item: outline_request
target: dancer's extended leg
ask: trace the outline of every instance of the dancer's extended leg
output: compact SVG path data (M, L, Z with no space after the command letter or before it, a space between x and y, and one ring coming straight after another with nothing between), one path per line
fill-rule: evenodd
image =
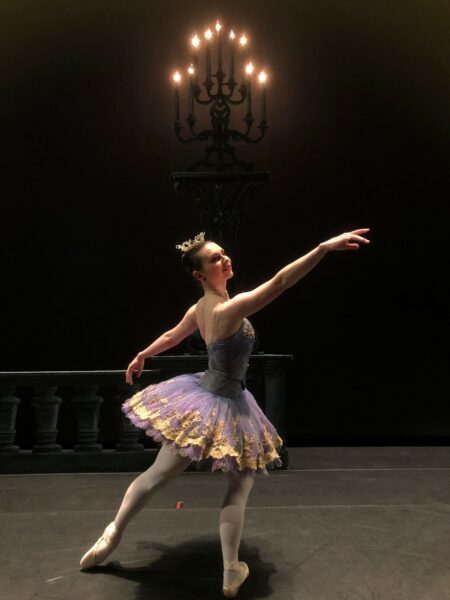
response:
M121 534L131 519L143 508L155 491L165 486L169 481L188 467L191 461L190 457L184 457L176 453L163 442L161 447L153 464L145 471L138 476L129 486L125 494L114 521L117 529Z
M254 482L254 476L250 474L228 472L228 488L221 508L219 523L223 560L238 560L238 553L244 522L244 515L248 497ZM224 571L224 585L229 585L235 574L231 571Z
M81 568L88 568L98 565L110 555L120 541L125 527L135 514L140 511L156 490L164 486L175 476L185 470L191 461L189 457L184 457L174 452L163 442L153 465L140 475L131 483L126 492L114 521L107 526L99 539L81 558L80 563Z

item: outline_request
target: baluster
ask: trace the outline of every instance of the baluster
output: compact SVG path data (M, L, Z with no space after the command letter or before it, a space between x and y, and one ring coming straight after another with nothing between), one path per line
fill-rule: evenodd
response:
M80 384L75 386L79 394L72 399L76 410L77 438L78 443L74 447L74 452L102 452L103 448L102 444L97 442L99 430L98 426L100 411L100 407L103 402L103 398L96 394L100 386L97 384Z
M117 393L113 399L114 404L117 406L121 415L121 427L119 437L119 441L114 448L119 452L136 451L144 451L144 445L138 442L138 439L141 434L142 430L134 425L126 416L121 409L122 403L128 398L132 396L141 389L141 384L136 383L131 385L126 383L116 385Z
M32 452L61 452L62 448L60 444L56 443L56 438L58 433L57 424L59 409L63 399L53 394L59 387L56 385L36 385L34 389L38 395L32 397L32 405L35 410L36 436L37 443L32 448Z
M18 454L20 449L18 445L13 444L16 432L15 426L16 424L17 408L21 401L19 398L13 395L16 389L16 385L10 384L0 384L0 454Z

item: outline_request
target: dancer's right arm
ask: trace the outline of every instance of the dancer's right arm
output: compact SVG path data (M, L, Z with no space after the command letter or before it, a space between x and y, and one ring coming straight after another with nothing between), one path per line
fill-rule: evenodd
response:
M196 303L186 311L183 317L177 325L160 336L146 348L138 353L128 366L126 373L126 383L133 384L132 376L134 372L139 378L144 367L144 363L146 358L159 354L177 345L189 335L195 331L198 327L195 315L196 313Z
M366 228L342 234L336 237L321 243L308 253L285 266L281 269L269 280L252 290L238 294L218 307L223 318L233 320L249 316L260 310L279 296L283 292L296 283L315 267L328 251L333 250L358 249L359 245L350 241L367 243L371 241L357 234L370 231Z

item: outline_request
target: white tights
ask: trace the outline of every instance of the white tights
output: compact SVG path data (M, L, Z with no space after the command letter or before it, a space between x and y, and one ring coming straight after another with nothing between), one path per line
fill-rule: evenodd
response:
M114 521L118 530L121 534L129 522L145 505L155 492L165 486L168 482L187 468L192 460L188 457L184 457L174 452L163 442L161 447L153 464L136 478L128 487ZM244 515L247 499L254 482L254 475L228 472L228 489L225 496L220 513L219 524L223 560L238 560L238 553L244 522Z

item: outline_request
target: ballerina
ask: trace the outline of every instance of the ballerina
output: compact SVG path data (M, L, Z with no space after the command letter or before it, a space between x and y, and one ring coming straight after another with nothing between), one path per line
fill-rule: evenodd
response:
M220 511L219 526L224 569L222 592L227 597L234 597L249 574L248 564L237 558L244 522L245 507L256 474L268 475L267 467L283 466L278 450L284 443L246 386L246 373L255 338L253 326L247 317L262 309L305 276L331 250L357 250L360 243L370 243L363 235L369 227L344 233L319 244L308 253L282 268L271 278L252 290L229 297L226 287L227 282L233 275L232 262L220 245L204 238L205 231L175 247L181 250L183 264L204 295L187 310L179 323L164 333L131 361L126 372L126 382L133 385L133 374L139 378L143 370L145 359L170 349L198 329L205 343L208 355L208 368L203 372L182 374L146 387L123 402L122 411L133 423L161 445L154 463L134 480L127 489L114 520L107 526L97 541L81 558L80 565L84 569L96 566L106 559L117 546L128 523L145 505L154 493L187 468L192 461L205 461L211 471L227 472L228 488Z

